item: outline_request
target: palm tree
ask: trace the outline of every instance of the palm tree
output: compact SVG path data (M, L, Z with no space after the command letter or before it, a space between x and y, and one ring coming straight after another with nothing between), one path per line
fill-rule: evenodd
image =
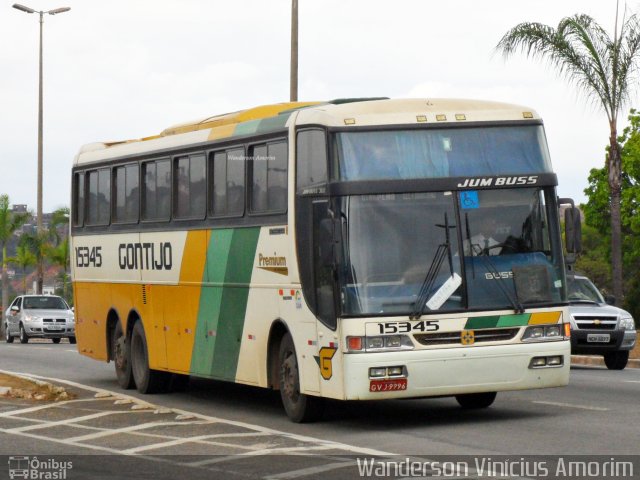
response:
M67 226L67 233L68 231L70 209L67 207L62 207L55 210L52 214L51 220L49 226L50 238L54 241L54 245L59 245L62 239L68 235L61 236L58 230L59 226Z
M8 305L9 287L7 272L7 265L8 261L7 250L7 246L9 241L13 235L21 226L25 224L30 217L29 213L15 213L10 208L10 204L8 195L4 194L0 196L0 245L2 252L2 310L0 326L0 332L2 332L5 324L5 312Z
M16 249L16 255L13 257L8 259L9 262L21 268L23 275L23 293L26 294L27 293L26 282L26 268L36 264L36 258L34 254L30 251L26 245L19 244Z
M62 267L62 273L61 275L63 283L63 298L68 301L67 291L68 289L68 270L70 257L69 246L69 237L65 236L58 245L48 245L45 249L47 257L52 264Z
M48 247L49 233L45 230L41 231L37 231L33 233L27 233L22 235L20 239L20 244L29 250L34 256L36 260L36 266L40 269L43 267ZM40 284L35 293L42 293L42 285Z
M620 202L621 198L621 158L617 132L617 117L628 100L635 81L640 55L640 19L635 14L622 21L622 26L618 32L618 13L616 9L616 19L613 39L596 21L586 15L576 15L562 19L556 28L538 23L521 23L506 33L496 47L507 57L519 50L529 57L546 60L606 113L609 124L609 147L606 161L610 199L611 247L613 282L613 292L619 305L623 299Z

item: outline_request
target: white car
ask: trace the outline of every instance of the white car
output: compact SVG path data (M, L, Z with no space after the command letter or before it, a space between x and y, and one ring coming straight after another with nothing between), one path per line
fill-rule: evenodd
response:
M23 295L17 297L6 311L5 338L7 343L13 343L14 337L18 337L21 343L28 343L30 337L51 338L54 343L60 343L61 338L68 338L71 344L76 344L74 312L62 297L51 295Z

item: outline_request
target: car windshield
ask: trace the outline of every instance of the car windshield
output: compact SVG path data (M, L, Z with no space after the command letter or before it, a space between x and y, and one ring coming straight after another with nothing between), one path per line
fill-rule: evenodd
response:
M44 296L40 296L36 297L24 297L23 307L24 309L59 310L67 310L68 308L66 304L60 297Z
M605 303L603 297L595 285L591 281L586 278L568 278L568 296L570 302L588 302Z

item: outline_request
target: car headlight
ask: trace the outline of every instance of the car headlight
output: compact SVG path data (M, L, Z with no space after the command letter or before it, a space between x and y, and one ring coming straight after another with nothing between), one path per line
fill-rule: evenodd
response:
M633 318L631 317L625 317L621 318L620 323L621 327L625 330L635 330L635 323Z
M40 320L40 317L33 315L25 315L25 321L29 321L29 322L33 321L37 321Z

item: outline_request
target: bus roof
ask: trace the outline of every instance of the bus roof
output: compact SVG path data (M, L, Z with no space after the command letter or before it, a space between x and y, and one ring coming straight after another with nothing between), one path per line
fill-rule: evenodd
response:
M342 99L325 102L291 102L260 106L236 112L213 116L168 127L157 135L131 140L99 142L84 145L76 157L73 165L98 162L120 157L170 149L176 147L254 134L264 133L285 128L288 124L292 113L299 112L295 121L297 125L325 125L331 127L391 125L464 123L482 121L513 121L539 118L536 112L526 107L498 102L458 99L397 99L376 98L372 99Z

